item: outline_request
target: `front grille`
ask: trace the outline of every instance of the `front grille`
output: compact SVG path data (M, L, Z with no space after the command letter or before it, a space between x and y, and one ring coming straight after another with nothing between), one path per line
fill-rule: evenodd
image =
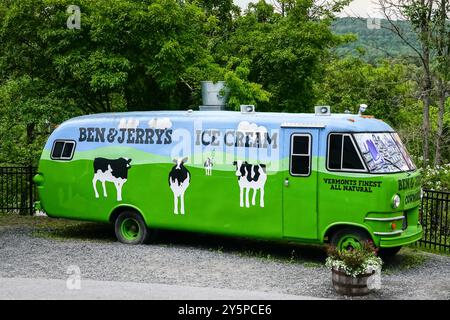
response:
M404 218L402 224L402 230L403 230L407 229L408 225L407 220L407 215L408 214L404 213Z

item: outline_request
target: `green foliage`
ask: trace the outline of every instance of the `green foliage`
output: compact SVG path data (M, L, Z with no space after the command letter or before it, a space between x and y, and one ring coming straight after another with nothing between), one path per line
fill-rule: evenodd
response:
M228 102L229 107L238 111L241 104L251 104L256 105L260 102L268 102L270 97L270 93L262 89L262 85L247 81L249 76L251 67L249 59L244 59L236 68L235 70L226 72L224 77L228 88L230 90L230 94ZM232 66L232 63L228 64Z
M0 3L0 164L35 164L47 136L56 125L73 116L101 112L197 108L200 103L200 80L225 80L229 89L228 109L239 109L240 104L255 104L259 111L311 112L314 105L321 104L331 105L333 112L356 111L360 103L369 105L368 113L388 122L398 130L413 156L420 154L422 149L420 96L417 86L422 76L415 60L400 60L411 53L385 29L368 29L366 20L334 19L335 15L349 0L337 0L319 4L310 0L278 0L275 8L265 0L254 1L242 14L232 0L96 0L79 0L77 4L81 10L81 29L66 28L67 7L73 3L68 0L7 0ZM433 63L432 68L444 78L447 60L440 55ZM411 41L415 41L412 26L406 22L398 22L399 27L404 28ZM436 134L437 110L433 104L431 108L432 136ZM444 118L443 138L449 135L450 117L447 111ZM450 159L450 149L446 139L441 148L443 159Z
M431 166L429 165L424 168L422 172L422 185L424 189L428 189L442 191L450 191L450 163L436 166Z
M363 59L368 62L373 63L386 59L398 58L410 61L415 54L413 50L401 40L401 39L388 29L389 23L384 19L380 19L380 29L373 25L373 21L368 21L365 19L346 17L347 18L338 18L333 21L332 29L335 33L344 35L351 34L355 35L355 41L349 42L336 48L335 52L340 56L344 56L348 54L355 54L364 53ZM396 24L399 29L404 31L405 38L417 48L419 48L417 37L414 33L408 21L397 20Z
M270 96L268 101L261 101L258 105L258 109L264 111L284 111L299 112L313 109L314 97L312 88L315 80L319 80L322 74L320 61L327 55L327 49L339 42L340 38L334 36L330 29L328 20L314 20L307 14L312 5L311 1L301 0L295 1L291 9L284 18L279 14L274 12L273 8L262 0L249 6L247 14L237 19L234 33L227 38L222 40L215 55L218 62L226 65L232 57L237 57L244 61L249 61L248 65L249 71L248 78L250 82L261 84L263 89L269 92Z
M65 104L59 99L58 91L49 90L47 83L41 79L25 75L6 81L0 87L0 165L26 165L31 164L36 165L45 142L52 128L52 124L63 122L69 116L76 114L76 110L74 102L69 101Z
M360 57L347 56L339 59L332 59L327 65L325 71L325 76L322 82L316 84L315 88L318 99L317 104L328 104L332 106L334 112L343 112L347 109L353 113L357 112L359 108L359 104L364 103L369 106L367 113L384 120L388 122L395 127L399 125L404 120L402 116L401 111L417 101L413 96L415 88L415 84L409 79L409 71L407 67L401 64L393 64L387 61L382 62L378 65L373 65L363 61Z
M203 79L204 73L192 71L213 69L214 62L207 48L207 31L212 25L205 24L206 15L196 4L180 4L174 0L139 1L135 0L99 1L80 0L78 4L81 9L81 30L66 28L66 21L69 15L65 10L72 2L64 0L12 0L0 3L0 103L1 117L0 164L36 164L46 138L54 126L69 118L80 114L115 111L184 108L198 104L195 85Z

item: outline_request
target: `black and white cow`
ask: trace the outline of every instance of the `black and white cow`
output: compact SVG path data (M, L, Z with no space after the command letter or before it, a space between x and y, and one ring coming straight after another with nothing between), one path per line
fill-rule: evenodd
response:
M103 190L104 197L107 197L107 193L106 189L105 182L111 182L115 184L117 195L117 201L122 201L122 188L123 184L127 181L128 171L131 166L130 164L131 160L126 158L113 159L99 158L94 158L94 176L92 182L95 193L95 197L99 199L99 195L96 187L97 181L101 181Z
M249 200L249 190L253 188L252 205L255 205L256 195L257 191L260 190L260 207L264 207L264 189L265 183L267 179L267 175L265 171L266 166L264 164L254 165L247 163L247 161L242 161L240 160L233 163L236 167L236 176L238 176L238 182L240 189L240 206L243 207L244 205L244 191L245 193L245 205L247 208L250 207Z
M191 176L189 171L183 164L187 162L188 158L186 157L182 159L174 159L173 161L175 164L169 174L169 185L173 193L174 197L174 214L178 214L178 198L180 198L181 206L180 211L181 215L185 213L184 206L184 194L189 185Z
M213 160L209 157L207 157L206 161L204 163L205 173L207 176L211 176L212 174Z

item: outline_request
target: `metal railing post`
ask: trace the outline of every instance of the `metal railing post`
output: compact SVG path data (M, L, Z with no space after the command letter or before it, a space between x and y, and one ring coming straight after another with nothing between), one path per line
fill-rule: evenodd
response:
M29 165L28 170L29 168L29 209L30 215L33 215L34 211L34 190L33 173L33 169L32 165Z

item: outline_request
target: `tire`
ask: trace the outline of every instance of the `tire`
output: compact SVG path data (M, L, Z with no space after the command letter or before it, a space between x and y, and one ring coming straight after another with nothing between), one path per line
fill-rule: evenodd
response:
M365 241L371 240L370 236L363 230L355 228L344 228L335 232L332 236L330 243L334 246L339 250L348 250L352 248L361 248L362 243L367 242Z
M382 258L391 258L395 256L400 250L403 247L401 246L396 246L398 247L384 248L380 248L380 249L379 253Z
M129 244L133 244L133 245L146 243L149 239L150 233L142 217L139 213L132 211L124 211L119 214L115 221L115 233L118 240L122 243Z

